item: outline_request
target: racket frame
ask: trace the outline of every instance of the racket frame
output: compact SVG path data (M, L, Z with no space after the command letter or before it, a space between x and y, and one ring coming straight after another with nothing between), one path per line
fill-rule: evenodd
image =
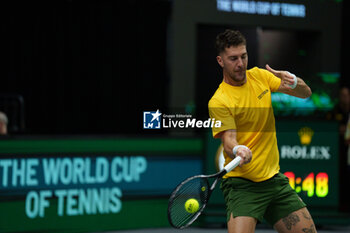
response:
M169 199L167 213L168 211L168 220L171 225L175 228L179 229L183 229L191 225L201 214L205 208L216 185L220 178L222 178L225 174L229 172L239 165L242 158L238 156L230 162L220 171L214 174L210 175L198 175L190 177L181 182L174 190L171 195ZM173 200L177 193L181 188L183 185L189 181L198 178L205 178L209 185L209 183L208 178L216 178L209 188L207 197L203 203L202 207L200 208L188 223L182 226L177 226L172 223L170 212L171 214L170 208Z
M191 177L186 179L177 186L172 193L169 199L168 210L168 218L169 222L174 228L183 229L187 227L193 223L201 214L205 208L216 185L220 178L226 174L226 170L224 170L212 175L199 175ZM216 178L212 184L210 186L207 197L202 204L202 206L196 213L188 223L180 227L173 224L171 218L170 213L170 209L172 201L176 195L178 191L182 188L183 185L190 181L194 179L198 179L199 178L205 178L209 185L209 183L208 179L211 178Z

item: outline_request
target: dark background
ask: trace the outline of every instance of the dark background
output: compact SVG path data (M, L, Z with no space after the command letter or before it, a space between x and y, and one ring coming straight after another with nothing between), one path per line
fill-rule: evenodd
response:
M25 129L16 132L22 134L124 134L140 135L144 133L142 126L142 111L162 109L165 113L168 105L170 49L171 43L171 26L172 1L160 0L91 1L10 1L1 10L1 72L0 95L22 95L24 102L24 117ZM347 42L345 10L349 2L343 0L341 85L349 85L349 74L346 64L348 46Z
M94 2L76 1L15 1L3 9L1 24L1 45L2 61L0 94L18 94L24 96L26 133L43 134L110 134L139 133L143 111L147 106L165 108L168 78L166 61L167 28L171 7L170 1L98 1Z

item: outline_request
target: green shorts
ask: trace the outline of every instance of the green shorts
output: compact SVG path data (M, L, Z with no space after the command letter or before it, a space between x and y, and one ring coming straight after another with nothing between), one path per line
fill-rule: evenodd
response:
M269 224L273 225L282 218L288 216L289 214L306 206L306 205L294 190L290 187L288 178L280 172L273 177L263 182L255 182L241 178L229 178L223 179L221 185L227 208L227 219L228 221L232 213L233 217L242 216L249 216L254 218L261 222L265 219Z

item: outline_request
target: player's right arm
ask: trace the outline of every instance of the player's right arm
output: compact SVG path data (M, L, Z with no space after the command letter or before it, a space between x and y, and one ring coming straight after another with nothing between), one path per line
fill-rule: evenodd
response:
M236 124L233 116L229 109L223 103L223 102L216 98L212 98L209 102L208 106L209 108L209 114L211 118L221 121L222 125L218 128L213 128L213 134L214 138L221 138L223 144L224 150L229 157L233 159L237 156L241 156L242 158L241 163L240 161L240 166L251 161L252 157L252 154L250 150L245 148L239 147L235 156L233 152L234 147L239 145L236 138L237 136L236 128Z
M234 147L239 145L236 139L236 130L227 130L225 131L220 133L219 135L221 138L223 144L223 148L227 155L233 159L237 156L240 156L242 159L240 163L240 166L243 166L242 165L250 162L252 158L252 152L248 149L241 147L237 149L237 152L235 156L233 153L233 149Z

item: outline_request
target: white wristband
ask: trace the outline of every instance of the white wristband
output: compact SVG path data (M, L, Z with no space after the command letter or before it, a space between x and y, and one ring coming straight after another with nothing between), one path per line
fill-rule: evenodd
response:
M294 74L287 71L288 74L292 76L293 76L293 84L288 86L292 87L290 88L293 89L297 86L297 78L295 74L294 76Z
M233 150L233 154L236 155L238 148L245 148L249 150L250 150L247 146L243 145L238 145L234 147Z

